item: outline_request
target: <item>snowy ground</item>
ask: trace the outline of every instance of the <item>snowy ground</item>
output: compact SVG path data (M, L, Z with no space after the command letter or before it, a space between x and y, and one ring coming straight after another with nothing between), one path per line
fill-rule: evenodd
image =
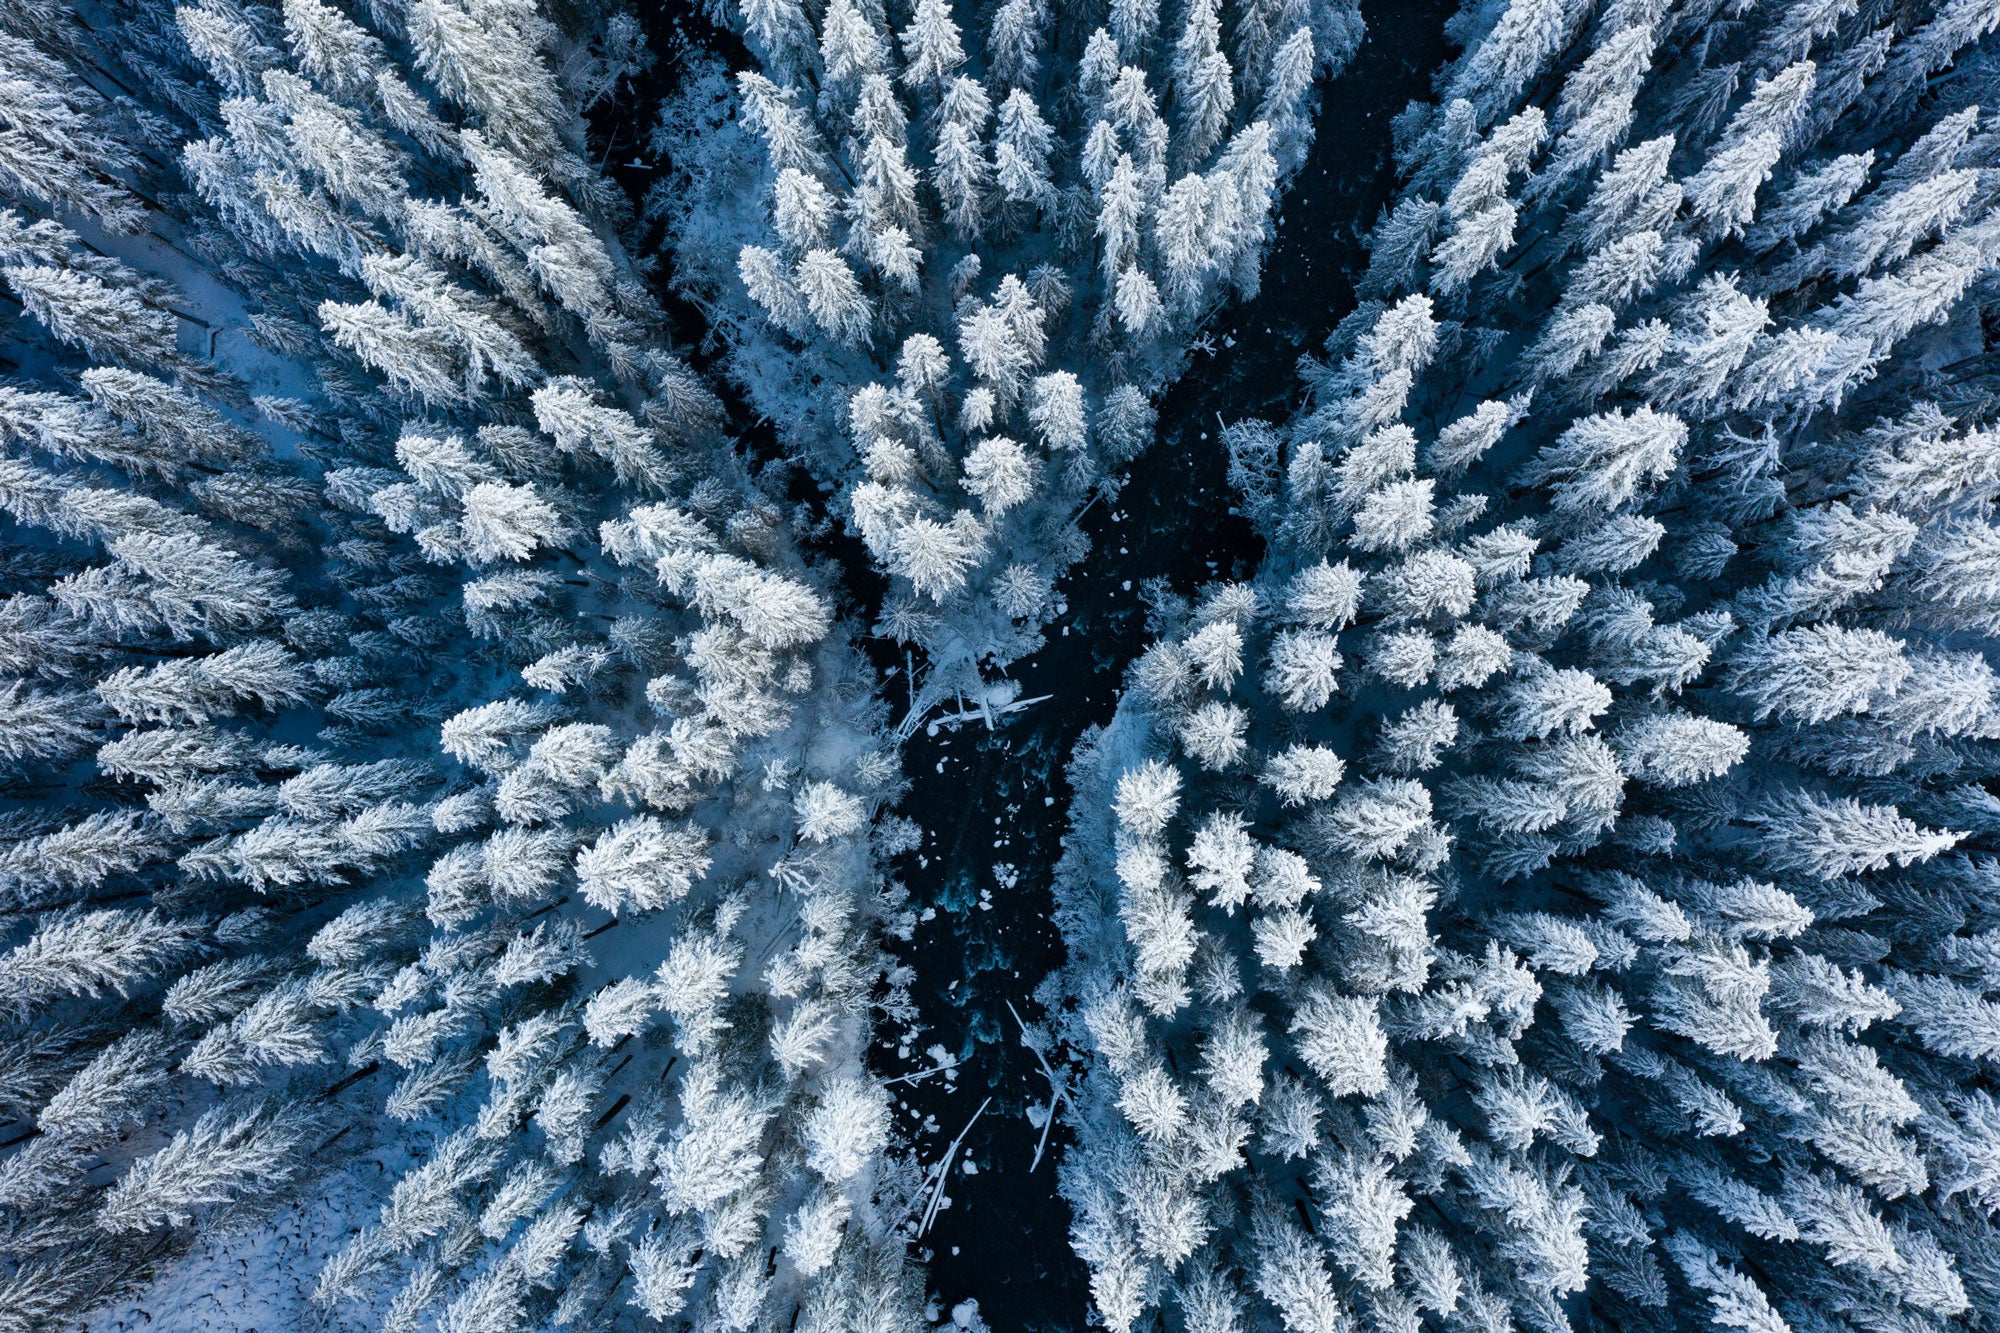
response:
M380 1201L404 1166L385 1151L367 1153L308 1186L309 1198L283 1212L248 1243L242 1235L211 1235L163 1273L141 1298L99 1310L84 1324L89 1333L183 1332L218 1333L287 1333L336 1325L308 1300L322 1263L362 1224L374 1217Z

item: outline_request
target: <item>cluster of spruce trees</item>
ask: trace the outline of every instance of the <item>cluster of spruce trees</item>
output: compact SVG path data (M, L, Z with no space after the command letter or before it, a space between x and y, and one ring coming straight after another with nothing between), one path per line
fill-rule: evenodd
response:
M1363 40L1353 1L751 0L714 14L717 50L685 50L649 146L663 174L640 200L605 174L606 126L633 114L653 60L634 12L527 0L10 0L0 36L0 1332L76 1326L208 1252L275 1280L272 1235L325 1219L292 1320L417 1333L635 1327L897 1333L937 1321L913 1247L948 1170L898 1129L870 1048L914 1023L901 745L943 703L1006 704L1005 667L1036 650L1088 548L1078 516L1153 439L1155 403L1218 306L1256 293L1277 205L1314 139L1318 93ZM1287 423L1236 422L1217 443L1267 552L1254 580L1159 595L1118 716L1081 746L1057 902L1070 960L1039 992L1068 1051L1062 1179L1098 1322L1212 1333L1492 1333L1713 1323L1754 1333L1938 1333L2000 1310L2000 862L2000 683L1985 652L2000 623L2000 460L1984 328L2000 263L2000 6L1989 0L1469 0L1448 29L1461 55L1395 123L1400 194L1372 228L1369 268ZM872 634L917 664L900 716L860 644ZM676 350L666 299L706 320L717 381ZM395 1167L310 1212L318 1188L360 1153ZM850 550L888 591L859 607L831 553ZM730 403L776 423L781 458L745 443Z
M1477 1331L1720 1326L1760 1333L1988 1328L2000 1306L2000 966L1999 678L1986 656L2000 613L2000 458L1986 330L2000 243L1992 5L1520 3L1463 10L1464 53L1396 123L1402 190L1374 227L1359 308L1303 367L1306 405L1283 426L1244 420L1227 433L1233 478L1267 545L1255 578L1154 600L1155 643L1131 668L1119 716L1077 752L1072 832L1057 889L1071 961L1043 992L1084 1062L1063 1178L1099 1318L1110 1328Z
M778 0L743 10L743 31L758 68L730 73L719 59L691 73L655 139L679 167L648 201L648 212L665 223L677 266L675 284L727 338L729 370L753 407L776 423L787 454L840 497L841 515L892 587L877 615L878 632L924 651L924 702L988 695L1007 664L1034 651L1062 604L1056 584L1089 550L1077 513L1153 439L1157 393L1181 371L1205 317L1226 300L1255 294L1280 190L1302 165L1314 134L1315 79L1348 63L1364 31L1355 0L1240 0L1226 16L1216 0L1170 6L1127 0L1061 15L1045 0L963 6L920 0L892 19L880 0L835 0L824 8Z
M632 208L591 162L585 120L645 59L632 17L575 12L562 27L520 0L336 6L18 4L0 14L6 315L4 700L6 952L0 954L0 1092L11 1127L0 1160L0 1328L52 1328L140 1290L204 1235L255 1258L279 1216L350 1152L396 1144L410 1167L325 1244L311 1299L333 1320L394 1329L588 1327L690 1314L743 1330L811 1310L820 1327L906 1327L922 1300L894 1230L915 1182L886 1159L888 1100L861 1063L877 1017L907 1007L880 941L908 915L881 865L911 834L880 812L899 796L899 767L872 677L799 540L811 518L767 491L725 431L721 400L674 351L646 274L620 243Z

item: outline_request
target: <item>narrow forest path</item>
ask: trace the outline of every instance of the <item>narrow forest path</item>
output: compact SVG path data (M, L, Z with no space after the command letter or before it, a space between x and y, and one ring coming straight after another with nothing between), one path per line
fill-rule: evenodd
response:
M1186 376L1161 405L1159 439L1137 463L1116 505L1096 504L1085 518L1093 552L1060 589L1069 606L1043 650L1016 666L1024 697L1051 695L992 736L978 727L915 737L904 762L914 786L902 809L926 829L924 847L898 864L917 904L930 912L903 957L916 968L915 994L927 1034L962 1060L956 1079L931 1078L898 1087L913 1122L927 1122L926 1155L940 1153L987 1098L993 1099L960 1150L976 1174L954 1169L945 1208L924 1239L931 1284L948 1305L972 1296L996 1331L1080 1328L1089 1301L1085 1273L1068 1246L1068 1210L1055 1191L1054 1151L1044 1156L1034 1184L1024 1181L1039 1135L1024 1114L1049 1091L1030 1053L1022 1049L1008 1002L1033 1019L1032 991L1062 959L1048 888L1067 818L1066 758L1083 731L1112 717L1124 667L1146 644L1142 582L1163 576L1182 594L1214 578L1248 577L1261 552L1247 522L1230 514L1217 419L1287 416L1297 388L1295 367L1355 305L1351 287L1367 260L1360 238L1391 191L1390 120L1413 97L1430 96L1428 76L1446 57L1440 27L1452 8L1445 0L1363 2L1369 33L1352 66L1327 88L1313 153L1286 201L1259 297L1224 311ZM883 1062L891 1075L929 1065L920 1050L908 1060Z

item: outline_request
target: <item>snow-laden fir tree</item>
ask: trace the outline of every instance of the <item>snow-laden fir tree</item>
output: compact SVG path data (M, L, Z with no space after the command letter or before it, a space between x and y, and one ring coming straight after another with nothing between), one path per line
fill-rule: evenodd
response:
M1062 1178L1099 1318L1124 1330L1160 1311L1199 1329L1726 1327L1770 1331L1984 1327L1999 1304L1996 1147L1992 744L1999 731L1987 567L1994 482L1983 330L1999 243L1982 104L1994 70L1987 8L1835 4L1570 6L1521 0L1466 8L1453 25L1467 51L1399 121L1404 191L1376 228L1362 305L1309 373L1310 403L1284 429L1242 422L1228 434L1235 477L1268 545L1256 579L1154 601L1160 640L1133 666L1118 718L1077 751L1072 832L1057 889L1070 963L1042 992L1084 1063Z
M584 157L582 113L628 74L637 55L630 17L595 18L566 35L524 3L428 1L351 13L311 0L269 7L214 1L76 18L50 6L7 19L7 55L64 115L13 141L2 279L21 306L24 382L3 389L19 584L8 610L6 758L29 772L8 805L7 1098L22 1127L0 1159L0 1322L38 1328L119 1296L182 1252L198 1232L255 1226L334 1155L387 1144L409 1163L318 1274L315 1295L332 1318L392 1328L618 1327L685 1315L735 1329L780 1322L910 1327L921 1296L896 1232L912 1182L890 1157L889 1100L862 1063L879 1014L904 1015L880 936L900 921L900 893L879 865L908 835L876 815L900 790L870 672L833 621L826 579L797 555L794 515L764 493L722 436L719 403L676 355L618 234L619 199ZM184 351L193 309L230 364ZM207 299L192 303L150 272L187 266ZM95 250L47 212L107 236ZM157 107L97 94L142 87Z
M1254 292L1279 193L1312 140L1316 79L1347 62L1362 34L1351 0L1197 0L1163 7L1149 0L1078 9L1032 0L987 4L778 1L727 7L755 67L689 79L654 143L678 168L651 199L676 248L676 279L728 343L730 368L754 407L775 422L787 453L821 483L891 584L880 630L924 649L930 671L926 702L980 696L979 663L1010 661L1032 650L1060 602L1055 583L1085 552L1077 514L1153 436L1152 398L1179 370L1205 316L1229 296Z

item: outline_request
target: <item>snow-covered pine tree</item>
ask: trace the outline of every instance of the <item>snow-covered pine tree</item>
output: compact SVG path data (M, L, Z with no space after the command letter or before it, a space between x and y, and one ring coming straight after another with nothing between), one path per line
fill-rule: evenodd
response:
M880 629L925 651L928 704L981 693L980 663L1004 664L1033 650L1058 603L1057 581L1085 552L1075 515L1152 436L1151 398L1184 367L1188 343L1218 301L1255 290L1273 208L1313 136L1314 79L1345 64L1362 37L1358 8L1348 0L1223 6L1204 0L1164 12L1150 0L1112 6L1110 15L1023 0L985 7L928 0L908 7L833 3L821 21L795 4L727 6L748 45L754 67L690 78L653 143L676 167L651 197L680 261L675 279L727 340L734 376L753 406L776 424L788 454L817 478L891 583ZM1028 450L1031 463L996 491L987 462L1000 442Z
M1983 339L1995 242L1991 195L1952 173L1979 172L1987 25L1952 5L1916 13L1800 2L1750 12L1621 3L1591 9L1519 1L1466 7L1452 29L1468 52L1400 122L1406 191L1379 224L1365 301L1308 376L1313 400L1285 430L1244 422L1228 434L1268 549L1258 576L1155 612L1166 632L1133 666L1118 717L1076 752L1071 836L1056 885L1069 962L1040 992L1082 1063L1063 1178L1099 1318L1122 1330L1157 1305L1200 1328L1700 1326L1819 1330L1979 1323L1996 1298L1990 1164L1994 1029L1987 775L1995 718L1983 537L1990 494ZM1305 690L1302 662L1324 662L1336 691Z

